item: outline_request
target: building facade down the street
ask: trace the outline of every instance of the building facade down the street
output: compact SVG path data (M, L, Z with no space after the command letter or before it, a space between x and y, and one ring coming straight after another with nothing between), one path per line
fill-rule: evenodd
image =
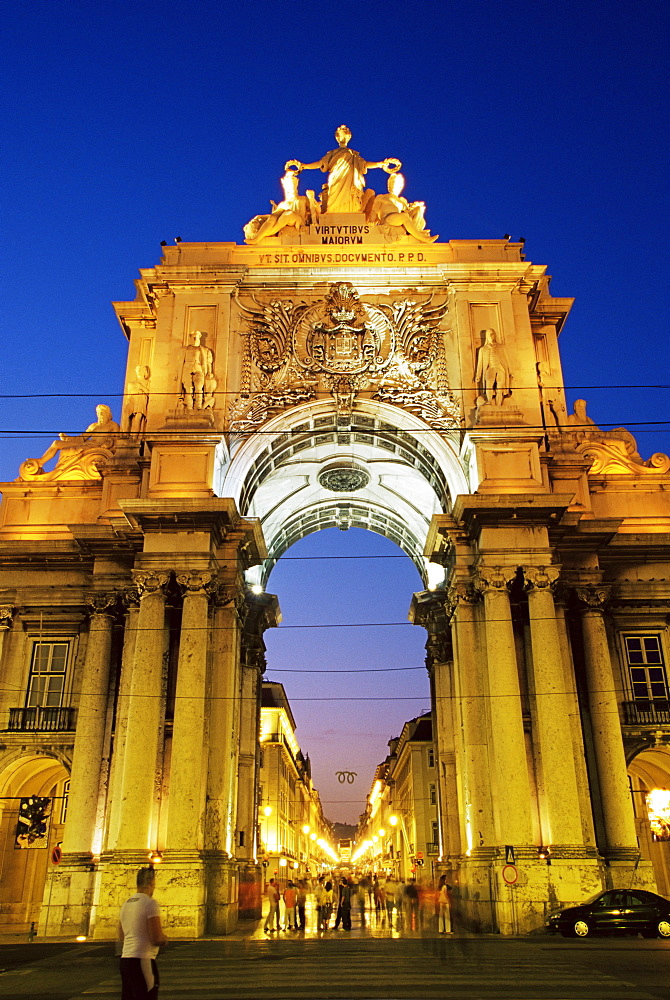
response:
M438 873L437 861L440 854L440 839L438 813L438 776L432 730L432 713L427 713L405 723L400 736L389 741L390 752L385 761L378 766L356 836L355 860L358 865L376 872L392 874L400 880L435 881Z
M259 762L259 854L266 876L281 879L317 876L337 858L331 825L324 817L318 791L312 782L309 758L303 755L295 735L295 721L282 683L263 681L261 697L260 757Z
M170 937L226 933L258 910L262 877L258 836L259 738L265 631L280 622L279 601L264 590L274 564L295 541L323 527L361 527L389 537L414 561L425 588L412 598L411 621L427 630L441 866L458 889L461 920L471 928L513 935L541 927L547 909L581 900L604 886L667 886L670 713L667 680L670 591L670 457L642 456L627 429L599 429L580 400L569 412L558 343L573 300L552 296L546 266L528 261L524 245L505 238L438 239L427 227L425 203L407 199L396 155L368 161L349 145L351 133L344 125L336 131L337 147L308 162L291 158L283 167L283 200L245 225L245 242L177 242L138 275L134 300L114 303L129 355L119 412L102 402L81 434L55 436L41 455L28 456L3 490L0 514L0 772L1 843L0 908L8 926L26 930L34 920L40 934L114 937L119 907L148 857L161 865Z

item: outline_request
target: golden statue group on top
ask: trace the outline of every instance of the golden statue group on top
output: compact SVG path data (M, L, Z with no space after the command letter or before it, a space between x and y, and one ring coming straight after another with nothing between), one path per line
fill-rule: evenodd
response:
M287 160L281 183L285 198L279 203L271 202L273 209L269 215L256 215L244 228L246 244L259 243L287 228L299 229L303 226L317 224L323 215L344 214L363 214L367 223L398 228L423 243L431 243L438 239L427 230L424 215L426 205L422 202L410 202L402 196L404 177L399 171L403 163L396 158L388 158L378 162L368 162L356 151L347 147L352 135L347 125L341 125L334 134L339 147L328 152L318 161L306 164L298 160ZM318 200L313 189L303 195L298 194L299 176L302 171L318 169L329 175ZM380 168L388 174L387 193L379 194L365 186L365 175L368 169Z

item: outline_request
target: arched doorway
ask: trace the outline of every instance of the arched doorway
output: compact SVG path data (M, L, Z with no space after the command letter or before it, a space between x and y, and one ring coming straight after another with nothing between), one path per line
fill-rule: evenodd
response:
M62 762L53 756L20 756L5 769L0 778L0 843L1 847L0 874L0 901L5 923L16 933L28 933L32 924L39 925L47 872L51 863L52 850L62 841L67 808L67 796L69 785L69 774ZM40 823L38 814L45 817Z
M635 815L635 820L642 857L652 861L658 892L664 895L670 895L670 750L665 744L645 749L638 753L630 763L628 769Z

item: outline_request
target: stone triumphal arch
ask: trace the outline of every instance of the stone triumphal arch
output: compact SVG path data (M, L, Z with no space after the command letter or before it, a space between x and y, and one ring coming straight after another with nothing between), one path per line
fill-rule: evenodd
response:
M551 296L546 268L526 260L523 245L502 238L441 241L427 229L425 204L404 197L400 160L367 161L351 148L345 127L336 132L338 146L313 163L286 162L281 202L245 225L245 243L184 243L164 247L161 262L140 272L135 300L114 305L129 346L123 410L115 415L103 403L85 433L57 439L41 457L28 458L4 491L0 520L0 658L3 723L0 780L8 788L20 757L58 759L60 770L15 795L41 795L46 813L67 796L64 831L53 821L47 875L39 924L48 933L111 936L138 864L161 859L166 922L176 937L227 932L258 907L258 722L265 630L280 622L279 603L263 589L273 564L294 541L322 527L365 527L392 538L414 560L426 588L411 598L410 620L426 629L439 779L440 865L458 888L460 917L468 926L507 933L541 927L547 907L582 899L604 885L653 884L667 845L639 835L645 812L631 807L626 750L641 794L663 773L670 730L666 673L669 597L670 459L659 454L644 462L627 430L600 431L581 402L567 412L557 340L572 301ZM513 856L518 876L512 883L502 872ZM5 849L3 875L14 855Z

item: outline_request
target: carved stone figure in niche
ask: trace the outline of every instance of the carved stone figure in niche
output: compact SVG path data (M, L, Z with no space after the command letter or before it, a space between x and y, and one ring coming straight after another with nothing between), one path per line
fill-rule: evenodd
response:
M419 202L409 203L407 199L401 196L405 181L402 174L395 172L390 174L387 184L388 194L378 194L372 203L368 216L370 222L396 227L402 227L410 235L422 242L434 242L440 237L431 235L430 231L426 229L425 215L425 202Z
M511 395L510 384L511 377L505 349L498 341L496 331L491 328L484 331L484 342L478 351L477 365L475 375L475 380L482 393L481 399L485 402L500 406L506 396Z
M249 244L254 244L278 233L288 227L299 228L310 223L312 214L309 197L298 196L298 176L296 172L287 170L281 180L284 195L284 199L278 204L272 201L273 211L268 215L258 215L244 226L245 242Z
M97 421L88 426L81 435L71 436L62 433L51 444L40 458L25 460L19 470L19 477L24 480L42 476L77 479L98 478L94 465L87 459L102 459L111 455L115 449L120 427L112 418L111 408L105 404L99 404L96 408ZM51 473L45 473L44 465L57 455L59 459Z
M218 384L213 372L214 356L212 351L200 343L203 335L201 331L195 331L190 334L189 345L185 348L181 374L180 402L188 410L195 410L214 407L214 397L216 388Z
M402 164L398 159L390 158L376 162L367 162L357 151L347 148L352 135L347 125L342 125L335 131L335 138L338 143L338 148L325 154L321 160L306 164L296 160L289 160L285 165L285 170L295 169L297 173L307 169L318 169L328 174L328 180L323 189L320 209L322 213L363 213L374 197L374 191L365 191L365 173L370 169L399 170Z
M129 405L128 428L129 433L140 434L145 428L149 398L149 390L150 368L145 365L139 365L135 367L136 381L128 383Z

